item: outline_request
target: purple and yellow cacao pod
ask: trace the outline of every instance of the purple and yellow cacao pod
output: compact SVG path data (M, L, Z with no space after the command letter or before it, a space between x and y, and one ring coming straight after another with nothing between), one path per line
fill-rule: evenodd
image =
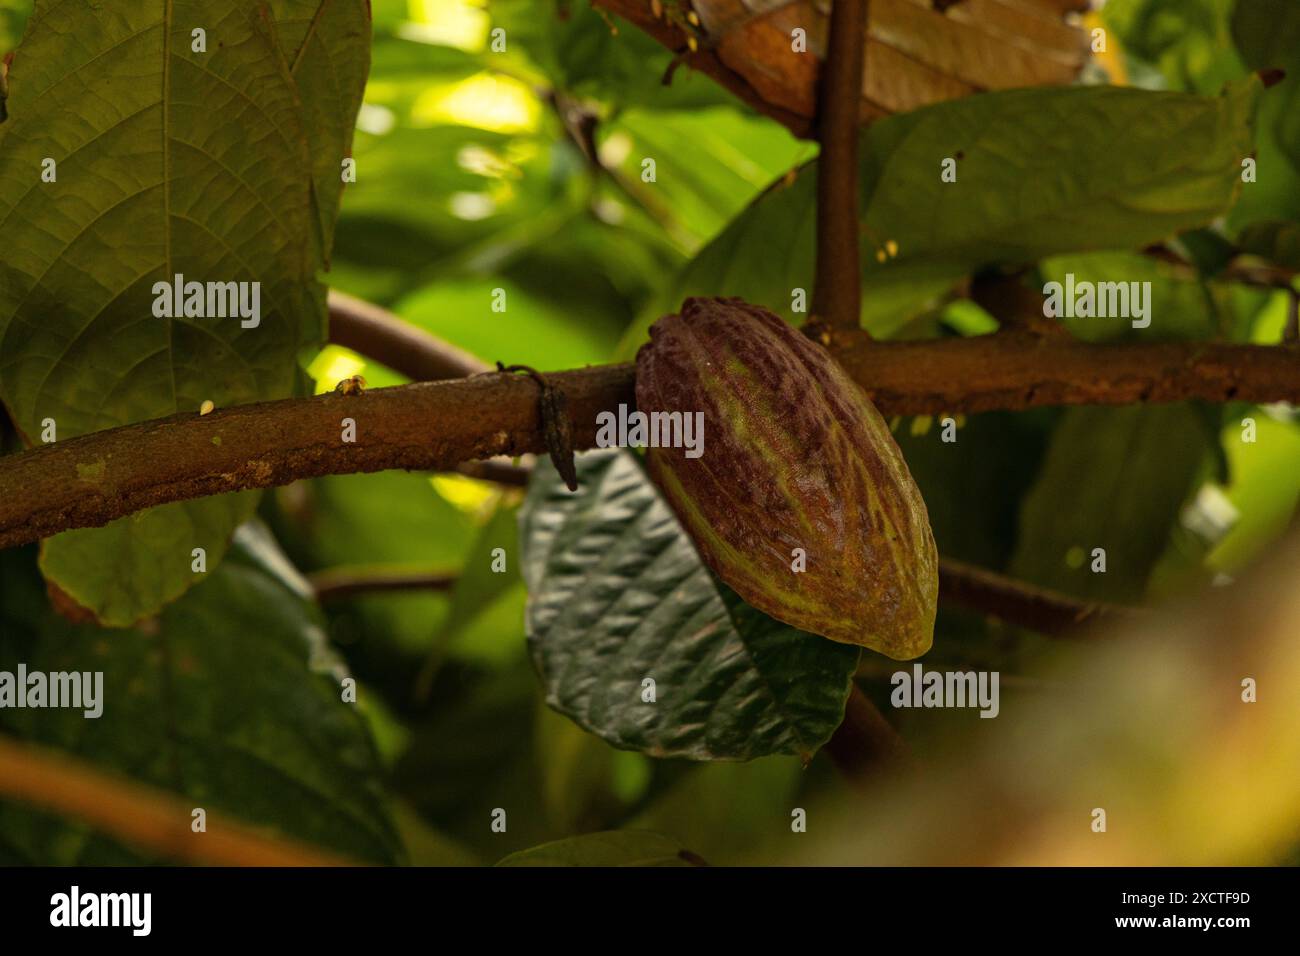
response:
M659 318L637 357L636 394L640 412L703 412L703 445L690 458L683 447L649 447L646 458L649 473L692 538L705 564L748 603L780 621L839 642L866 646L898 660L921 656L932 643L938 591L938 558L925 504L888 426L863 391L823 349L770 312L737 299L690 298L679 313Z

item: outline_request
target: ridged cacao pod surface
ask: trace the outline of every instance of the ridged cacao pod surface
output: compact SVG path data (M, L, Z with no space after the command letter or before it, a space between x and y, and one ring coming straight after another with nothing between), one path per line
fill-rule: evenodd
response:
M636 392L639 412L703 412L703 449L690 458L683 447L650 447L646 453L648 470L695 543L704 562L748 603L783 622L840 642L867 646L897 660L918 657L931 646L937 601L938 558L925 504L888 426L863 391L823 349L770 312L737 299L690 298L678 313L657 320L637 357ZM807 568L798 572L800 548Z

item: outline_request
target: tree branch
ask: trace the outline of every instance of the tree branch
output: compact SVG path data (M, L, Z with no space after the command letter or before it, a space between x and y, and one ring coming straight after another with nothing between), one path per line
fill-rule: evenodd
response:
M331 343L348 348L404 374L414 381L434 381L466 377L490 370L491 366L471 354L429 334L380 307L331 289L328 300L330 321L329 338Z
M859 249L858 116L863 80L865 36L867 28L867 0L834 0L830 16L827 57L821 68L818 97L819 108L818 133L821 151L817 167L816 200L816 270L814 290L814 315L831 328L857 329L861 320L861 267Z
M895 729L854 681L845 708L845 717L823 749L839 771L851 782L861 784L882 768L905 757L907 753L906 745Z
M1146 611L1098 602L1083 602L1063 593L1037 587L982 568L941 557L939 567L939 595L941 601L953 603L1050 636L1063 636L1094 622L1118 623L1140 619ZM318 600L322 602L372 593L415 591L444 591L454 586L458 576L453 572L434 570L406 570L398 571L337 568L309 575Z
M151 506L239 490L283 485L301 478L396 469L449 470L462 461L543 451L537 384L523 376L491 374L448 382L423 383L367 391L354 397L338 394L237 406L203 415L187 413L90 434L0 458L0 547L15 546L72 528L97 526ZM547 377L567 394L576 447L594 446L597 412L620 404L635 405L631 365L586 369ZM355 421L355 442L342 441L344 419Z
M417 591L447 591L455 585L458 576L455 572L427 571L380 570L345 568L339 568L312 573L308 578L318 602L325 603L359 595L375 593Z
M1300 402L1300 351L1289 347L1198 343L1091 344L1065 336L1042 336L1012 332L966 338L878 342L856 332L833 332L830 345L838 360L885 414L925 414L1011 410L1060 405L1112 405L1190 401Z
M282 485L301 478L392 469L449 470L464 461L545 451L535 382L522 376L487 374L460 380L370 390L356 397L337 394L232 407L201 416L193 412L98 432L0 458L0 549L75 528L97 526L151 506L238 490ZM1209 401L1300 402L1300 351L1286 347L1184 343L1101 345L1013 334L942 340L873 342L856 332L835 332L831 345L846 368L884 414L935 414L1078 404L1122 404L1200 399ZM575 449L594 447L597 413L635 404L633 366L617 364L547 375L567 395ZM356 420L355 442L341 441L342 419Z
M350 866L352 862L293 840L277 838L210 812L206 814L206 832L196 833L191 830L193 804L163 791L119 778L72 757L0 736L0 795L85 822L127 844L179 862L232 866Z
M1041 588L977 567L949 559L941 559L939 570L939 596L941 601L948 601L1051 636L1061 636L1095 622L1118 623L1140 619L1145 611L1098 602L1083 602L1061 593Z

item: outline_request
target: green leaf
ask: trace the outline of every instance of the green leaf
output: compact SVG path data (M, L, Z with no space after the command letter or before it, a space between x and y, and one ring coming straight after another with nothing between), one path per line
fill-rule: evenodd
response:
M360 107L370 64L370 5L368 0L271 0L271 8L278 27L280 46L302 99L305 132L312 161L313 193L322 244L321 257L328 266L343 188L342 160L350 155L356 118Z
M801 799L813 785L809 779L817 771L817 763L806 770L786 758L768 757L744 763L714 763L690 766L626 825L632 828L672 834L713 865L731 866L769 859L800 844L807 835L791 832L791 809L803 805ZM718 820L726 820L726 827L717 826Z
M506 56L518 47L557 89L576 95L599 99L616 107L640 105L663 110L734 104L735 98L706 76L691 69L676 70L669 85L662 80L675 55L641 30L621 19L608 19L590 4L575 4L562 0L494 0L490 8L493 27L503 28L509 38Z
M552 828L544 812L543 773L535 747L537 720L540 714L534 675L528 661L520 660L517 665L480 673L450 665L442 670L430 699L436 705L412 721L413 739L394 772L394 787L423 817L451 836L491 859L565 834ZM491 831L492 811L498 807L507 812L507 830L504 834Z
M940 555L994 569L1004 568L1014 547L1019 504L1041 460L1047 431L1042 419L1045 413L992 412L956 419L956 442L944 442L942 422L931 417L903 418L894 429L894 436L924 499Z
M0 55L14 48L21 37L31 12L31 0L0 0ZM3 96L0 96L0 122L4 119ZM0 82L0 94L4 91Z
M1136 603L1145 597L1148 576L1169 542L1182 505L1204 471L1211 448L1204 423L1193 406L1186 405L1069 409L1055 431L1039 477L1022 504L1019 545L1011 566L1012 575L1086 599ZM1093 572L1094 550L1105 548L1105 573Z
M1282 68L1288 74L1280 83L1265 92L1258 121L1259 132L1257 153L1258 181L1246 188L1240 208L1233 216L1233 222L1240 226L1264 219L1300 219L1300 6L1287 0L1236 0L1231 22L1232 37L1243 60L1252 70Z
M1238 239L1238 243L1242 251L1265 258L1284 268L1300 270L1300 222L1270 220L1253 224L1242 231Z
M1067 288L1067 276L1073 275L1076 289L1079 283L1150 283L1141 293L1151 323L1145 328L1133 328L1135 302L1129 304L1129 315L1078 317L1063 316L1058 320L1075 338L1091 342L1116 341L1185 341L1227 337L1245 325L1250 316L1237 316L1232 286L1227 283L1187 279L1172 265L1138 253L1122 252L1102 252L1052 257L1040 265L1043 280L1061 283L1063 290Z
M405 319L459 346L489 362L500 360L509 364L526 359L529 365L544 370L567 368L606 361L617 340L617 330L595 316L568 311L506 280L486 278L436 282L401 301L394 309ZM505 313L493 310L494 291L500 289L504 295Z
M619 166L627 194L617 196L622 203L632 197L664 223L672 235L688 240L688 251L694 252L702 242L712 238L774 179L810 156L813 148L770 120L747 115L725 106L686 112L668 112L644 109L629 110L600 127L602 155L624 153ZM651 183L642 181L644 159L654 159L656 176ZM681 143L690 143L690 149L682 150Z
M511 867L630 867L634 866L673 867L701 865L702 861L670 837L646 831L621 830L592 833L554 842L511 854L500 861L496 866Z
M936 105L874 123L862 135L859 208L863 225L863 325L877 335L888 335L959 278L993 265L1027 263L1065 252L1137 248L1210 221L1230 207L1240 188L1240 161L1252 151L1251 121L1261 84L1252 77L1216 97L1104 87L1038 88L989 93ZM811 163L789 184L776 184L711 241L652 305L625 341L624 354L644 340L649 324L691 295L734 295L771 309L793 322L807 318L792 311L793 290L812 291L816 167ZM956 182L941 181L943 159L956 159Z
M1223 428L1222 441L1230 463L1231 482L1224 490L1236 518L1207 558L1213 569L1236 575L1243 570L1273 541L1285 534L1300 503L1300 427L1295 420L1273 418L1262 408L1250 413L1257 429L1256 441L1242 441L1243 427L1240 420L1231 421Z
M679 756L697 760L746 759L776 753L797 754L808 761L841 721L859 651L786 626L747 606L707 571L687 536L632 453L601 451L578 456L580 491L569 494L550 464L538 465L520 516L523 574L529 593L526 624L533 654L550 706L616 746L660 757ZM644 679L655 680L656 702L642 701Z
M127 776L190 797L195 804L365 861L400 863L403 853L380 786L378 757L362 716L341 698L340 681L348 672L327 644L316 610L304 596L304 584L263 532L247 526L238 535L229 561L147 627L108 634L94 627L72 625L50 612L28 551L5 552L0 559L0 667L12 673L20 661L31 671L102 671L102 714L92 720L76 709L4 709L0 717L5 732L63 750ZM21 859L46 863L94 865L144 862L133 852L75 823L0 804L0 842L17 849Z
M315 281L322 254L313 217L310 142L327 154L325 140L347 135L353 120L332 103L329 128L307 135L304 101L313 125L324 121L321 45L359 4L280 3L289 33L306 37L289 15L322 12L300 63L303 89L299 91L266 9L229 0L180 0L167 4L133 4L91 16L81 5L39 2L9 74L8 121L0 127L0 229L13 238L0 266L0 396L30 443L52 419L61 439L130 422L197 410L206 399L223 406L287 396L297 387L297 356L320 341L324 323L324 289ZM181 503L45 541L41 566L49 581L108 625L130 625L200 581L190 568L192 548L205 549L209 571L218 564L234 527L251 513L252 496ZM155 285L179 274L194 282L260 282L260 323L245 329L240 318L155 317ZM329 94L345 103L364 78L353 65ZM206 30L206 52L195 52L192 30ZM112 495L87 472L86 492ZM46 158L56 161L56 181L42 181Z
M1174 89L1205 93L1216 93L1227 82L1242 76L1241 65L1230 43L1229 15L1236 0L1115 0L1098 11L1105 28L1118 38L1124 66L1133 85L1143 86L1158 82Z
M438 644L444 649L463 639L477 619L490 613L496 604L521 587L517 548L517 506L499 502L489 519L480 531L466 557L464 567L452 591L450 609L444 622ZM522 626L504 631L496 630L510 641L522 636Z

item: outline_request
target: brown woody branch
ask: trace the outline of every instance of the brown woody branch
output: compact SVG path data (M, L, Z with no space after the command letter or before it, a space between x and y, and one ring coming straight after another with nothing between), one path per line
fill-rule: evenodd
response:
M274 837L211 812L206 814L206 832L196 833L191 830L193 804L167 792L117 777L84 762L50 750L0 737L0 795L82 821L129 845L178 862L233 866L346 866L352 862L290 839Z
M864 65L865 36L867 28L867 0L834 0L830 17L827 57L821 68L818 96L818 137L821 147L816 186L816 265L814 291L814 315L832 328L857 329L860 321L861 299L861 265L859 256L858 115Z
M1064 594L1018 581L978 567L949 559L940 559L939 594L941 602L950 602L1052 636L1065 635L1095 623L1118 623L1140 618L1145 611L1098 602L1083 602Z
M1300 351L1290 347L1193 343L1094 344L1063 336L1042 336L1015 332L966 338L875 343L859 332L833 332L830 348L853 379L866 390L883 414L924 414L1022 409L1064 405L1113 405L1200 400L1214 402L1239 400L1260 403L1300 401Z
M331 290L329 294L330 342L350 349L367 358L385 365L414 381L435 381L461 378L490 371L492 366L472 354L414 326L385 309L371 303ZM473 478L515 486L527 484L527 470L505 461L467 461L456 466L455 471Z
M895 763L906 760L908 753L906 744L894 728L855 682L852 685L843 720L823 749L838 769L851 783L863 784L877 773Z
M0 458L0 547L15 546L72 528L96 526L152 506L238 490L279 486L304 477L395 469L448 470L465 461L543 451L537 385L526 377L492 374L448 382L423 383L369 391L353 396L335 394L238 406L203 415L187 413L90 434ZM612 366L557 374L551 379L567 393L577 447L594 446L597 412L621 403L634 404L632 367ZM345 418L355 422L355 442L342 441Z
M402 571L386 570L380 571L341 568L313 573L308 577L317 601L324 603L366 594L417 591L447 591L455 585L458 576L452 572L428 571Z
M331 289L329 295L330 343L348 348L404 374L414 381L435 381L466 377L487 371L492 367L478 358L398 318L383 308Z
M465 379L370 390L356 397L336 394L232 407L204 416L188 413L99 432L0 458L0 547L15 546L73 528L98 526L148 507L238 490L283 485L301 478L392 469L446 470L471 460L544 451L536 384L526 377L490 374ZM1198 399L1211 401L1300 402L1300 351L1286 347L1184 343L1129 345L1100 345L1014 334L949 340L873 342L857 332L836 332L831 345L852 377L865 388L883 414L933 414L1080 404L1123 404ZM594 447L597 413L635 404L633 366L618 364L548 375L567 395L575 449ZM340 440L344 417L356 421L356 442Z

